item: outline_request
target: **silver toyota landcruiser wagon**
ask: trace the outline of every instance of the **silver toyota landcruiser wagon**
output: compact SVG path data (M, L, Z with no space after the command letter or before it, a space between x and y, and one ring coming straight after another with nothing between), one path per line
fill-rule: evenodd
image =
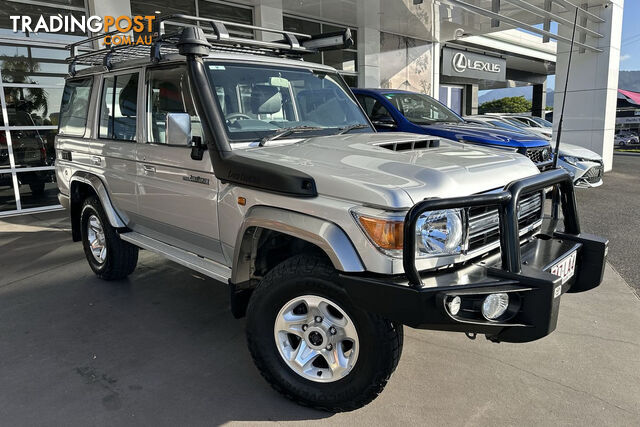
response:
M84 49L97 36L70 46L69 75L64 91L56 147L56 171L61 203L70 211L73 240L82 242L90 268L102 279L119 281L135 271L139 249L150 250L229 286L232 314L237 317L247 316L247 342L254 361L265 379L279 392L301 404L332 411L351 410L367 404L381 392L400 360L404 327L482 334L494 342L527 342L544 337L555 329L563 293L588 291L602 283L608 241L581 232L571 178L562 169L542 172L525 156L414 134L377 133L335 69L303 61L303 55L351 44L350 32L311 36L179 15L157 18L153 45ZM562 214L544 218L545 189L557 187ZM272 36L270 41L234 37L232 25Z

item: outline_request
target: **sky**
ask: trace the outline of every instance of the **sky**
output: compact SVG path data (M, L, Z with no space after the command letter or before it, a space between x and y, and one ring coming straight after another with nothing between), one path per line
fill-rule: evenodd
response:
M640 71L640 0L625 0L624 7L621 47L620 70L629 71ZM555 86L555 76L549 76L547 80L547 90L552 90ZM557 24L552 23L551 32L557 33ZM505 92L505 96L509 96L506 89L500 89ZM481 95L488 91L481 91Z
M640 70L640 25L637 24L640 19L640 1L636 0L626 0L624 5L623 26L622 30L621 57L620 69L625 71Z

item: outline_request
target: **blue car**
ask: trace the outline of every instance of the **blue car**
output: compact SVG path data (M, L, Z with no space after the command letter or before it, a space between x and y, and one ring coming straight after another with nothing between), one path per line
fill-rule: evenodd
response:
M413 92L391 89L352 89L355 95L377 130L382 131L409 132L436 136L462 142L512 150L527 156L542 170L549 168L552 163L552 151L548 141L532 133L503 129L486 127L476 124L466 123L463 118L430 96Z

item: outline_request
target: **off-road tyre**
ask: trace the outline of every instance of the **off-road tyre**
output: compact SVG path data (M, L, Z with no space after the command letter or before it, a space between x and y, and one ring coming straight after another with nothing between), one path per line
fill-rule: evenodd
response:
M397 366L401 355L403 342L403 327L380 316L360 309L351 302L346 292L339 285L337 272L324 258L313 256L299 255L285 260L265 275L251 297L247 311L247 325L246 330L248 346L254 361L261 374L276 391L299 404L321 410L335 412L350 411L365 406L380 394ZM287 365L280 354L274 338L274 323L279 312L287 302L301 295L317 295L337 303L348 315L357 329L359 344L359 355L352 369L345 377L330 383L319 383L304 378Z
M121 240L116 231L110 224L102 206L99 200L94 196L90 196L84 200L81 210L80 224L81 230L82 242L86 258L91 268L98 277L105 280L117 280L124 279L135 270L137 263L139 250L136 246ZM87 223L92 215L98 218L104 232L104 240L106 244L106 256L103 262L98 262L92 253L88 237L88 228Z

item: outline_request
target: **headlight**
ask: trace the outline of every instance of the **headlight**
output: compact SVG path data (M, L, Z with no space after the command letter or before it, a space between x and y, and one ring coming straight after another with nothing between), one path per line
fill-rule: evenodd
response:
M461 209L425 212L419 217L416 223L416 258L425 258L442 255L453 255L461 253L464 234L464 229ZM389 256L402 257L405 212L388 212L367 208L361 208L351 211L358 223L369 239L376 247Z
M560 156L561 159L566 162L574 166L580 161L582 160L578 158L571 156Z
M451 255L461 253L464 233L461 209L453 210L441 210L422 213L418 219L416 225L416 245L417 257L424 257L442 255Z

